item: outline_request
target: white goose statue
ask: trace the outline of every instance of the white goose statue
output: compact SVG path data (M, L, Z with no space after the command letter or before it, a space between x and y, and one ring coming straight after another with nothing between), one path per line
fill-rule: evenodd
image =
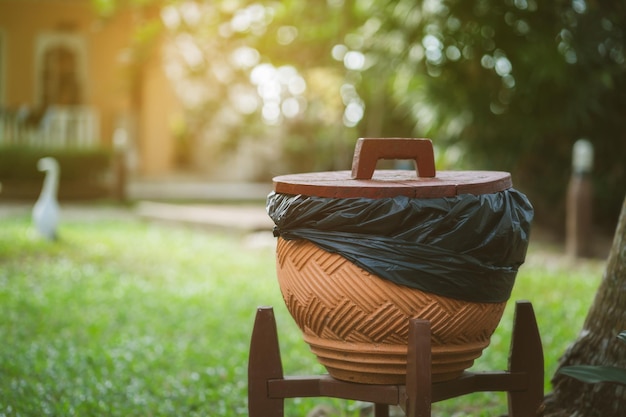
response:
M46 157L39 160L37 166L39 171L45 171L46 173L41 193L33 208L32 217L34 225L39 234L49 240L56 240L57 236L57 227L59 219L59 205L57 199L60 169L57 160L51 157Z

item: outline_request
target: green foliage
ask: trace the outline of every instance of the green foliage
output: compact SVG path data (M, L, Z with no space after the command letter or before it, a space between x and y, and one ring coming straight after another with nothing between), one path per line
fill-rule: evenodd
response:
M582 137L590 138L595 147L595 202L596 220L610 230L614 227L623 196L626 173L623 157L626 153L626 128L622 121L621 109L626 108L626 11L622 2L556 2L476 0L472 1L450 0L438 2L403 1L374 2L370 9L371 17L357 32L363 39L361 50L375 63L363 74L359 92L372 83L386 82L387 96L392 98L390 107L413 123L415 135L431 137L436 142L461 146L466 156L465 160L471 168L511 170L517 187L524 190L535 204L540 220L562 224L565 191L570 172L572 143ZM367 107L376 111L370 100L366 99ZM364 120L376 115L366 112Z
M61 166L61 180L80 180L99 179L110 169L112 153L108 150L99 148L92 149L66 148L51 148L16 146L5 146L0 148L0 180L34 180L41 181L44 174L37 169L37 161L44 157L55 157Z
M559 373L572 377L584 382L591 383L611 382L626 385L626 369L616 367L608 366L577 365L563 367L559 371ZM622 342L626 343L626 331L622 331L617 337Z
M616 367L584 365L579 365L575 366L570 366L562 368L559 373L570 376L584 382L591 383L611 382L626 385L626 370Z

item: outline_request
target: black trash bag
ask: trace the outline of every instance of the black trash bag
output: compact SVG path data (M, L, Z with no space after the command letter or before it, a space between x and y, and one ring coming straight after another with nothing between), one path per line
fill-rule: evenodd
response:
M533 215L533 208L525 195L512 188L498 193L479 195L464 194L453 197L426 199L418 199L401 196L381 199L357 198L338 199L271 193L267 200L267 211L275 224L274 234L287 240L305 239L329 252L338 253L368 272L401 285L452 298L473 302L503 302L509 299L519 266L524 262L529 239L530 225Z

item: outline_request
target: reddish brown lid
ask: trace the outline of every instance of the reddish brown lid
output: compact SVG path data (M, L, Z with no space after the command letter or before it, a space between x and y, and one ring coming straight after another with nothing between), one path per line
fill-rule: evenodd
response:
M273 179L275 193L314 196L330 198L382 198L400 196L415 198L433 198L454 196L460 194L472 194L476 195L499 192L512 187L511 177L509 173L496 171L435 171L432 143L429 139L377 138L360 138L355 148L352 171L319 172L278 176ZM400 170L375 170L377 159L413 159L416 164L416 171Z

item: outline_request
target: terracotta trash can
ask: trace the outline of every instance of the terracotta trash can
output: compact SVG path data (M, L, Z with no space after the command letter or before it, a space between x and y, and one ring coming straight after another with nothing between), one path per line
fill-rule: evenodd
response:
M425 139L358 139L351 171L341 171L287 175L274 177L274 192L268 198L268 213L276 225L278 282L286 305L312 351L333 377L346 381L375 384L401 384L405 382L408 327L410 318L428 319L432 326L432 381L453 380L473 364L487 346L501 318L519 267L524 260L533 212L527 198L512 188L510 173L489 171L435 171L432 141ZM377 159L413 159L417 170L375 170Z

